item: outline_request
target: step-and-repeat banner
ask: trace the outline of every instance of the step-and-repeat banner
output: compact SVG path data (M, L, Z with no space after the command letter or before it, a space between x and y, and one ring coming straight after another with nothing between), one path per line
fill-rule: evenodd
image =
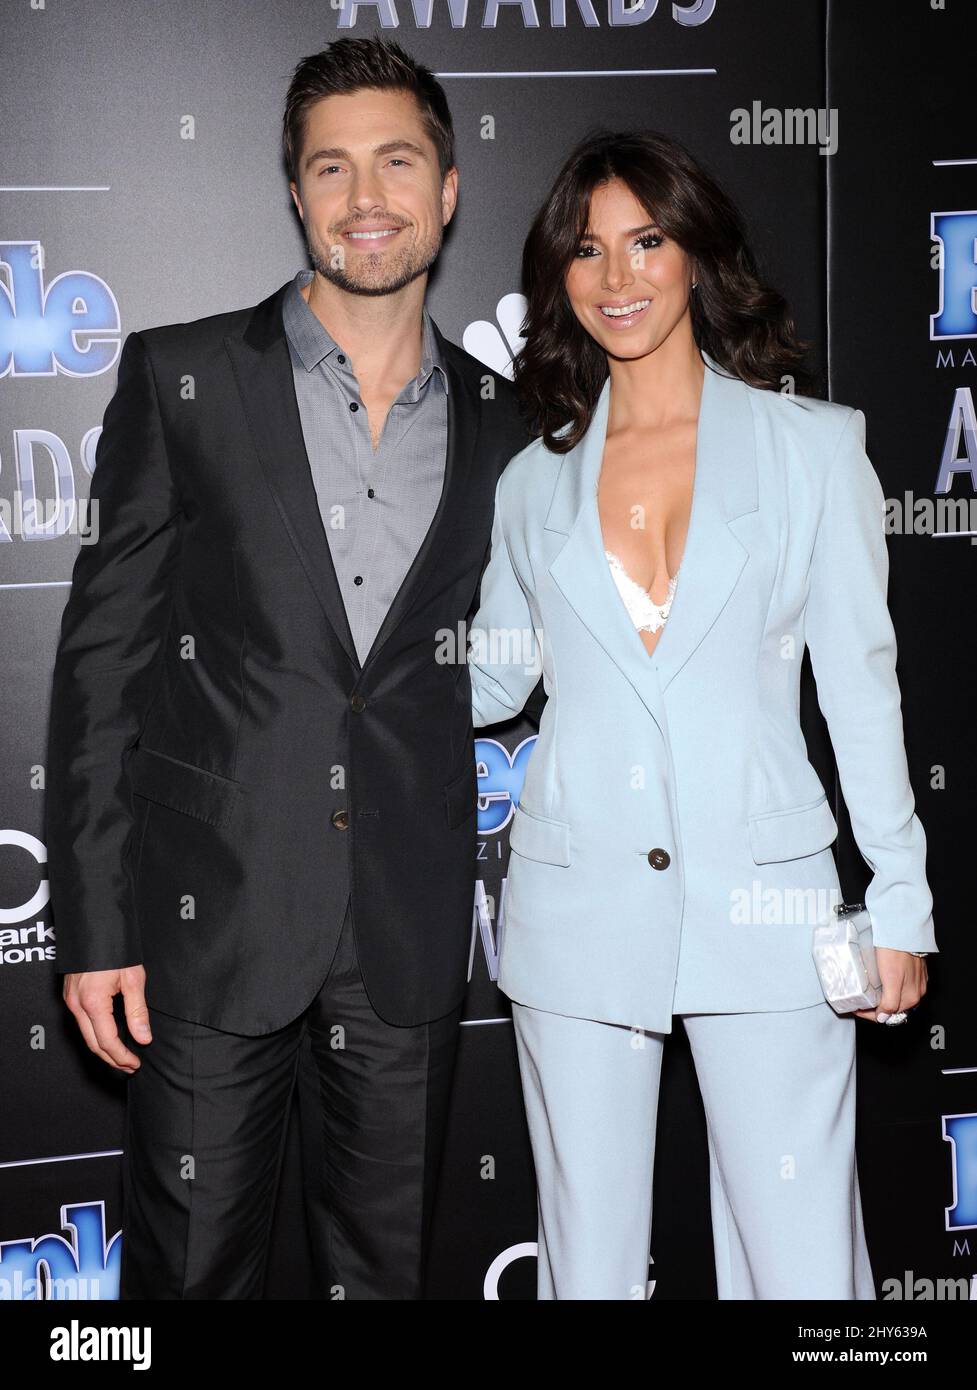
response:
M910 764L928 851L940 948L924 1005L902 1030L859 1025L861 1192L880 1297L918 1298L965 1291L977 1268L977 1050L972 992L975 965L967 844L973 829L973 656L968 539L977 535L977 430L973 394L977 324L977 147L968 108L970 38L962 6L899 8L805 0L638 0L389 0L359 5L312 0L4 1L4 112L0 130L0 759L0 1298L37 1298L42 1271L60 1296L116 1299L121 1242L120 1161L126 1080L87 1052L61 998L42 837L46 724L54 654L84 507L99 433L126 333L256 303L306 264L304 237L289 196L278 144L283 96L296 61L344 34L389 34L437 73L452 103L460 177L460 202L431 282L429 305L442 331L492 367L507 370L520 342L520 252L533 213L571 145L591 127L655 128L677 136L720 178L743 209L766 276L789 296L801 336L816 341L832 398L866 411L870 453L889 501L891 588ZM447 1299L532 1299L535 1291L535 1191L508 1005L496 986L510 822L532 745L532 727L521 721L476 740L480 794L470 979L436 1227L430 1294ZM654 1299L714 1299L704 1117L684 1032L678 1026L665 1051L655 1186ZM308 1068L297 1093L274 1228L269 1297L328 1297L302 1205L316 1170L316 1086ZM808 666L802 708L812 758L830 787L835 773ZM847 898L863 891L867 872L839 807L838 859Z

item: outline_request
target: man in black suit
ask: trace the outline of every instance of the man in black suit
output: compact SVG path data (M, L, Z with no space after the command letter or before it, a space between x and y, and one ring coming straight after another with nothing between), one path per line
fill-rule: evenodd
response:
M313 264L255 307L127 335L96 456L99 543L79 549L56 660L48 766L47 828L53 913L66 1002L92 1051L129 1076L123 1185L122 1298L259 1298L299 1047L307 1030L319 1078L326 1146L331 1297L420 1298L437 1170L467 970L475 877L476 777L465 649L446 662L438 635L471 621L488 552L495 484L508 459L528 442L510 384L444 338L423 307L427 278L456 202L451 118L441 86L395 44L345 38L297 66L286 102L283 150ZM126 1040L112 1016L115 995L123 995Z

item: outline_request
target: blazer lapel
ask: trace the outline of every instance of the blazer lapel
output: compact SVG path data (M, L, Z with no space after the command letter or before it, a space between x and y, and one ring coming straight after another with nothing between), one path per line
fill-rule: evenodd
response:
M256 306L243 335L230 334L224 339L243 408L266 480L287 532L324 613L356 672L361 668L321 516L304 439L294 387L293 371L282 319L282 304L289 282ZM448 343L434 325L448 376L448 434L444 484L435 516L379 630L362 669L366 669L409 610L433 561L437 533L453 524L462 513L469 467L478 436L479 414L472 387L458 369Z
M666 721L663 692L706 635L729 598L749 554L730 526L737 518L758 508L753 418L746 385L738 379L726 376L712 358L703 352L705 370L698 423L692 505L688 532L672 607L653 654L649 656L617 590L605 556L596 496L606 436L611 380L605 381L586 436L564 458L545 522L546 529L566 534L567 538L548 571L582 621L631 683L665 735Z
M229 354L241 402L267 484L301 564L327 618L355 670L359 670L359 662L321 516L306 449L294 386L293 371L282 319L282 305L289 282L257 306L243 334L225 336L224 345Z
M471 464L475 455L480 425L480 411L475 390L467 376L459 370L455 357L454 345L446 340L432 319L432 325L447 374L447 436L444 480L438 505L427 532L379 629L364 666L372 662L384 644L409 612L437 559L439 548L435 542L464 518Z

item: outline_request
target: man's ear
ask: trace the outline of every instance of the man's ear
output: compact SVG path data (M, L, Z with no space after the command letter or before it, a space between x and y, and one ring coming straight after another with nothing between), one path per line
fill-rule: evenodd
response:
M289 189L300 218L304 222L304 214L296 184L294 180L289 182Z
M451 166L446 172L443 180L441 197L442 203L442 219L443 225L447 225L454 213L457 202L458 178L458 171L456 166Z

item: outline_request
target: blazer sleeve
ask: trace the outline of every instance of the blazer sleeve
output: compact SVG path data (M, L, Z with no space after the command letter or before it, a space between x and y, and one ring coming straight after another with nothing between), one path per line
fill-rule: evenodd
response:
M135 819L124 767L124 754L138 739L153 697L157 664L168 625L182 513L170 473L154 376L144 343L134 332L124 342L119 364L117 388L105 412L90 491L97 518L97 541L80 546L73 568L71 591L63 613L54 669L48 742L45 815L50 891L60 973L117 968L139 963L142 957L125 854Z
M489 560L481 579L480 604L469 633L468 666L471 682L473 724L477 727L512 719L522 711L540 679L542 665L538 642L527 600L511 562L501 507L502 474L496 486Z
M859 852L873 873L864 900L872 918L874 944L899 950L936 952L931 894L926 875L926 838L915 809L905 749L900 690L896 673L897 643L887 603L889 564L883 525L885 498L879 479L865 451L865 416L854 409L844 424L828 473L824 506L814 546L806 615L806 634L821 710L826 718L841 785Z

